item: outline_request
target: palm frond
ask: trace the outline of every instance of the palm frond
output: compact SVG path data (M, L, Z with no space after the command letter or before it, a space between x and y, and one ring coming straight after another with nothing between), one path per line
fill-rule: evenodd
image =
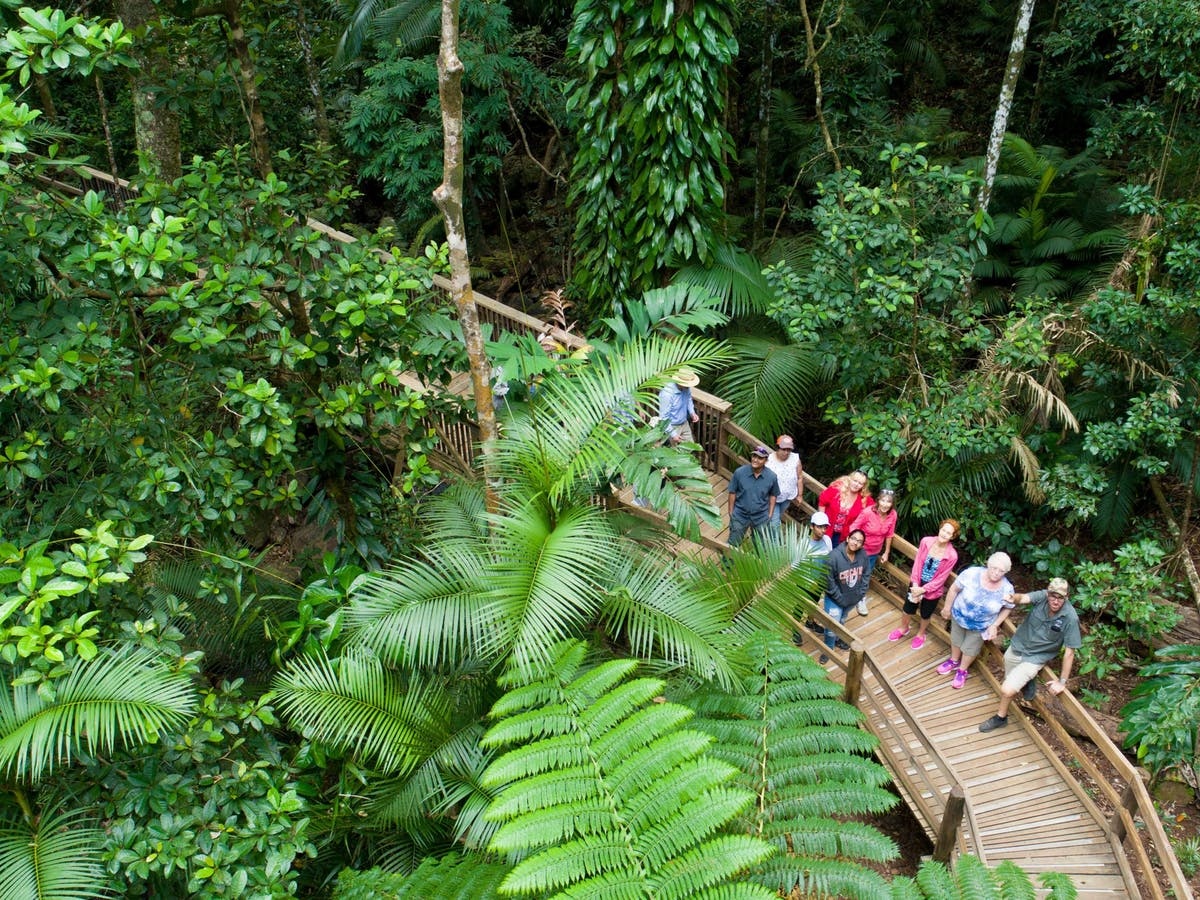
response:
M483 654L491 621L487 616L488 573L491 562L482 543L450 541L432 543L425 551L428 561L409 560L363 578L343 616L349 637L366 645L390 664L404 662L421 667L456 663L471 655Z
M45 813L32 829L23 821L0 827L0 897L36 900L71 900L114 896L104 886L106 875L102 857L104 832L79 811Z
M729 341L736 359L718 381L717 391L732 404L738 424L755 435L774 435L785 428L805 405L821 375L821 364L813 349L804 345L778 343L752 337L739 337Z
M692 714L677 704L656 702L664 688L661 680L630 677L636 664L629 660L608 661L590 669L582 668L587 648L579 642L557 646L552 660L531 682L519 683L492 710L498 720L483 739L484 746L504 751L486 771L483 784L498 794L487 815L501 823L489 849L522 858L504 882L506 893L593 893L619 879L634 894L677 898L711 896L769 900L775 893L737 878L743 870L769 857L771 846L750 836L725 834L725 826L753 800L747 792L727 786L735 770L705 754L710 738L683 727Z
M197 698L190 676L169 669L153 655L139 648L125 648L113 651L103 651L89 661L79 661L74 670L56 683L56 699L47 702L31 685L14 685L11 694L0 690L0 767L8 774L37 781L60 764L77 756L82 746L92 755L111 752L118 740L129 746L156 739L158 733L184 721L196 706Z
M678 270L673 279L673 284L695 286L705 293L719 298L724 311L733 317L765 312L773 294L763 274L764 265L755 255L730 243L718 242L712 245L713 253L712 263L706 266L688 265Z
M606 595L601 614L608 635L639 658L655 658L688 670L702 680L715 680L727 686L732 682L733 672L728 660L731 646L725 632L729 620L726 608L719 598L699 596L674 568L666 554L647 554L616 577Z
M334 663L322 658L301 657L291 661L272 683L279 696L279 707L297 729L340 751L349 751L386 774L403 775L411 772L443 744L453 728L451 719L456 705L443 685L434 678L414 678L407 682L396 674L385 670L377 656L363 649L351 649Z
M626 345L652 334L670 337L707 331L725 324L729 321L729 316L721 310L723 302L721 295L698 282L681 281L677 278L676 283L647 291L638 299L614 304L617 315L600 320L611 330L616 345Z

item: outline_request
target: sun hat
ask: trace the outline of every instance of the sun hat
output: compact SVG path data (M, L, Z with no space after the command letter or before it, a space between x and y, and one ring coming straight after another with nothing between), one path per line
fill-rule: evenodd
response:
M752 455L764 457L765 458L770 456L770 452L765 446L759 445L752 450Z
M1065 578L1057 577L1050 580L1048 586L1048 592L1059 594L1065 597L1069 592L1069 584Z
M687 367L681 367L672 380L680 387L689 388L694 387L698 385L700 380L698 375L691 369Z
M793 438L789 435L782 435L777 438L776 445L782 449L794 449L794 443Z
M830 520L827 514L818 510L811 515L810 524L814 526L826 527L830 524Z

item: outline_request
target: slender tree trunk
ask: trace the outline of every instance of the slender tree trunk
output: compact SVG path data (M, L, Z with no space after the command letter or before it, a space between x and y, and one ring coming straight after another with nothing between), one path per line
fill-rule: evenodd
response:
M58 120L56 106L46 78L35 71L32 75L33 82L45 120L51 124L56 124Z
M835 16L830 23L822 27L820 17L825 8L823 2L818 12L818 18L814 21L810 15L807 0L801 0L800 7L805 29L805 67L812 72L814 85L814 108L825 147L832 160L835 171L840 172L842 167L828 126L823 107L823 90L819 60L820 55L830 42L833 29L839 25L844 11L844 2L839 2ZM822 35L818 45L818 34Z
M259 175L265 178L273 172L268 131L257 86L257 73L246 36L240 13L240 0L224 0L220 10L228 26L228 39L237 61L242 89L246 104L246 113L250 135L251 150Z
M456 306L469 360L483 455L484 474L488 484L488 507L494 510L497 504L489 462L490 448L497 435L496 421L490 382L491 367L486 353L471 281L463 209L463 192L465 159L462 86L463 65L458 55L459 14L460 0L442 0L440 48L438 57L439 93L444 135L444 180L433 192L434 201L443 214L449 251L451 294Z
M115 183L120 178L117 167L109 119L108 105L99 71L93 71L93 77L96 90L102 125L105 138L105 143L110 169L110 173Z
M315 122L318 140L327 145L332 143L328 120L319 75L319 67L316 65L307 23L305 4L302 0L296 0L295 5L297 17L297 33L303 56L310 95L314 106Z
M131 73L131 88L136 146L144 161L158 177L166 181L173 181L182 175L180 125L177 113L155 102L154 83L165 83L169 74L161 39L162 29L158 10L152 0L116 0L115 13L126 29L139 35L135 48L139 68Z
M1021 0L997 107L986 153L984 181L979 194L977 208L985 213L989 205L1008 119L1015 94L1016 86L1023 66L1025 47L1036 0Z

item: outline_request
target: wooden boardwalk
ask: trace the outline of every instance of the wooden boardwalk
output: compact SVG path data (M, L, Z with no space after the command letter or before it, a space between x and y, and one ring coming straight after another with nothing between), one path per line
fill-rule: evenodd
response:
M1042 871L1069 874L1082 900L1112 900L1141 897L1123 849L1111 836L1110 822L1080 784L1078 774L1037 734L1017 702L1011 706L1008 727L984 735L977 726L995 712L1000 684L982 659L975 663L964 689L952 690L949 677L937 675L936 666L949 655L947 635L936 614L924 648L912 651L908 639L890 643L886 637L900 622L900 597L885 583L901 571L894 568L878 578L869 595L869 614L864 617L852 610L845 625L847 635L872 663L864 667L857 705L866 715L868 728L880 739L879 760L897 776L897 786L933 841L936 837L948 797L955 783L962 787L966 811L959 840L960 850L974 853L990 866L1009 859L1036 878ZM802 649L815 659L822 652L831 656L825 667L835 681L844 682L849 655L844 651L826 649L820 636L802 628ZM710 472L716 502L724 515L728 478ZM710 541L724 543L728 534L727 518L720 529L705 527L701 532ZM680 541L677 552L708 556L715 548ZM1043 704L1048 693L1041 689L1036 704Z

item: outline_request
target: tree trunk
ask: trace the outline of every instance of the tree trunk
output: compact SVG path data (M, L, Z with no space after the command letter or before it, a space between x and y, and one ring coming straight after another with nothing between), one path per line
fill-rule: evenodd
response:
M979 194L977 208L984 213L988 209L1004 137L1017 83L1023 66L1025 47L1036 0L1021 0L1017 21L1015 26L993 125L986 153L984 181Z
M812 72L814 87L814 108L826 151L831 156L835 172L840 172L842 167L828 126L823 107L823 89L819 56L830 43L833 29L840 25L842 15L844 11L844 0L839 2L833 20L823 27L819 19L825 11L824 2L820 7L815 22L810 15L807 0L801 0L800 8L805 28L805 67ZM818 34L822 35L818 45Z
M490 449L497 432L490 381L491 367L485 349L471 282L463 209L463 193L465 154L463 126L462 63L457 53L460 0L442 0L440 48L438 57L439 93L444 135L444 180L433 192L434 201L443 214L449 251L451 294L456 306L470 365L477 420L479 425L485 478L488 484L488 507L494 510L497 504L489 462Z
M327 114L319 77L320 73L315 61L307 23L305 4L302 0L296 0L295 7L297 18L297 36L302 49L308 86L314 107L315 123L318 140L322 143L328 145L332 143Z
M131 87L136 146L144 161L158 177L165 181L173 181L181 176L181 133L178 113L156 103L152 85L164 83L168 77L167 57L160 40L160 18L153 0L115 0L115 14L127 30L139 33L140 38L134 45L139 68L131 73Z
M266 179L273 171L268 131L257 87L257 73L240 15L240 0L223 0L221 12L228 26L228 40L237 60L240 79L246 106L246 114L250 135L251 150L259 175Z
M35 71L32 75L32 79L45 120L51 124L57 124L58 118L56 106L46 78Z

